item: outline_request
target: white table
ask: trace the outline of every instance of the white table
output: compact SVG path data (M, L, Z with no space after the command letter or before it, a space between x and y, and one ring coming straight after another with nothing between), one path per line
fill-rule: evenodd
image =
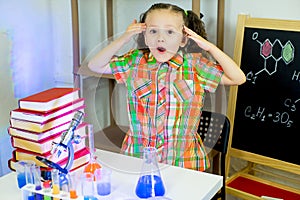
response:
M165 196L174 200L210 200L214 195L222 186L222 176L219 176L211 174L168 165L160 164L161 177L164 183L166 191ZM116 199L129 200L138 199L135 193L135 189L140 173L142 165L142 159L140 159L116 153L101 150L97 150L96 153L98 160L103 167L108 167L112 169L112 193L104 198L102 199L111 200ZM17 200L21 200L21 191L17 186L16 177L15 173L12 172L0 178L0 192L1 199Z

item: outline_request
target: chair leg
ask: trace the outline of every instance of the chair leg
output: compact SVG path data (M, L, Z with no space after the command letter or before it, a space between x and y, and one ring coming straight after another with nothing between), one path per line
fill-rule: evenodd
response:
M221 199L224 200L226 199L226 174L225 170L226 172L225 168L226 164L225 163L225 158L226 158L225 154L222 154L221 157L221 174L223 177L223 187L221 189Z
M221 195L219 194L221 193L217 193L211 200L219 200L221 198L222 199Z
M220 161L220 157L218 152L213 158L213 163L212 161L213 167L213 173L215 174L219 174L220 172L220 166L219 168L220 164L219 166Z

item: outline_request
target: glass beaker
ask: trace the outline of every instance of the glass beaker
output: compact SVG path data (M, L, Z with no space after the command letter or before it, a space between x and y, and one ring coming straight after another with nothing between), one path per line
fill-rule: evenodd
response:
M107 195L109 195L111 192L111 173L112 173L111 169L107 168L100 168L95 170L95 175L97 191L98 195L102 196Z
M97 197L95 197L96 193L95 195L94 182L95 182L94 175L94 174L89 172L84 172L86 173L81 174L81 181L80 179L81 187L81 193L84 198L84 200L97 200Z
M157 153L156 148L152 147L145 147L143 151L143 163L141 172L136 188L135 192L138 197L141 198L146 198L158 196L162 196L165 194L165 190L163 182L160 173L157 160Z

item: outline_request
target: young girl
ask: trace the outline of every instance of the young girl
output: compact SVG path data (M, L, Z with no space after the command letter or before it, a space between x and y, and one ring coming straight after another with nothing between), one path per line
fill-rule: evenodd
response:
M214 92L220 82L227 85L238 85L245 82L245 75L232 59L211 43L204 39L205 35L203 24L199 17L191 11L186 11L172 4L159 3L153 5L142 15L139 23L135 20L128 27L125 33L98 53L89 61L88 66L92 71L99 73L113 73L118 83L124 83L128 90L127 97L130 128L123 141L122 152L128 155L142 157L143 147L150 146L157 148L159 161L173 165L203 171L209 167L209 161L197 130L203 106L205 92ZM135 35L138 35L138 47L121 56L113 55ZM219 64L214 63L206 58L200 52L203 50L209 52Z

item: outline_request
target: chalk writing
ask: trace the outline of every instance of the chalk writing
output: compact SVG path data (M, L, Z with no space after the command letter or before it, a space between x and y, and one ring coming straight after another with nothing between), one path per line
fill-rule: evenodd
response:
M237 87L239 88L230 95L236 95L236 100L228 102L230 106L233 105L231 110L234 114L231 147L245 152L249 152L255 154L295 164L300 165L300 161L299 156L295 156L290 152L300 152L300 147L298 138L300 131L300 50L300 32L299 28L294 31L282 29L277 30L277 24L272 22L266 24L266 28L260 24L261 20L255 27L244 27L244 32L240 39L241 43L236 50L236 58L240 59L240 66L247 76L247 82ZM295 27L294 21L288 26L285 21L282 27ZM269 26L275 25L274 30ZM300 22L297 26L300 27Z
M300 83L300 71L297 71L295 70L292 76L292 80L295 81L299 81Z
M255 107L250 105L245 107L244 114L246 118L250 118L252 120L259 120L263 122L269 119L276 123L284 124L287 127L291 127L294 121L290 119L290 115L289 112L294 112L297 110L296 105L300 100L300 99L298 99L294 101L288 98L284 101L284 105L287 109L287 111L281 111L283 112L277 111L273 111L269 112L266 107L258 106Z
M288 41L283 45L279 39L274 39L276 40L272 43L269 39L267 39L263 42L259 41L258 38L258 34L259 33L255 32L252 35L252 40L254 40L259 43L260 47L260 55L264 60L264 65L260 71L254 72L250 71L246 76L247 80L251 81L254 85L257 78L257 77L260 73L264 72L271 76L272 75L277 72L278 62L282 60L286 66L294 60L295 49L291 41L290 40Z
M262 122L263 122L269 119L273 121L275 123L279 123L284 125L287 127L291 127L293 123L293 120L290 119L290 116L288 112L277 112L271 113L273 112L267 112L265 107L262 107L254 108L251 106L247 106L244 113L245 113L245 117L254 120L258 119Z

